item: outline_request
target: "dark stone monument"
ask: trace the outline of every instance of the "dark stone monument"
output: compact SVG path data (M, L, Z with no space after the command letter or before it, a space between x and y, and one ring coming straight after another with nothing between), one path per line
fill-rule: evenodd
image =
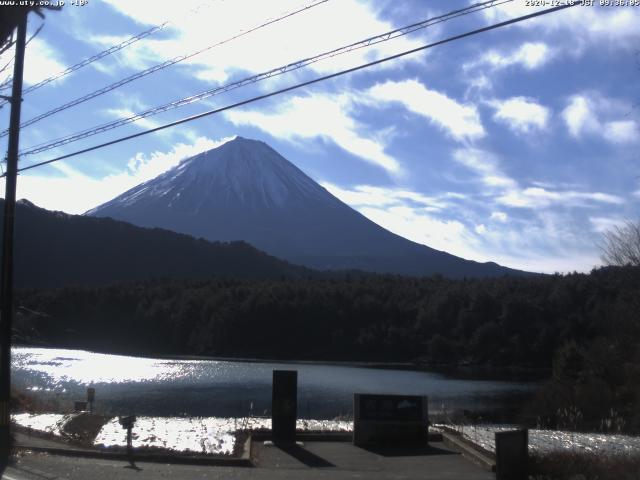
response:
M427 396L363 394L354 394L354 425L353 444L358 445L387 445L414 444L427 446L428 442L428 401Z
M272 433L274 442L288 443L295 442L297 411L297 371L281 370L273 370L272 398Z
M90 387L88 388L87 389L87 402L89 405L89 409L92 414L93 412L93 406L95 398L95 388L91 387Z
M496 461L496 480L528 480L528 429L519 430L498 432L495 433Z

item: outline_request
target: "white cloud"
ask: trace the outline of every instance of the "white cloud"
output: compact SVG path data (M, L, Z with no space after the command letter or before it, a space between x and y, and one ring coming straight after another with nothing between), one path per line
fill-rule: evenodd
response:
M615 143L629 143L638 142L640 139L640 129L638 123L632 120L624 120L620 121L615 121L607 122L604 126L604 136Z
M493 119L503 123L516 133L525 134L531 133L534 129L543 130L547 127L550 115L549 109L531 99L523 97L513 97L506 100L495 100L488 103L496 110Z
M586 135L597 136L609 142L616 144L626 144L640 141L640 123L634 119L627 119L621 120L620 117L628 115L628 107L626 103L619 100L607 98L595 93L584 93L574 95L568 99L568 104L561 114L571 136L577 139L581 139Z
M504 212L499 211L495 211L491 213L490 219L493 220L503 223L507 222L508 218L508 215Z
M620 218L616 217L613 218L609 217L590 217L589 220L591 224L594 231L599 233L603 233L607 231L611 230L616 227L624 226L626 222L625 219Z
M541 208L553 205L578 206L586 206L594 203L598 204L619 205L624 203L624 199L615 195L599 192L581 192L577 191L559 190L553 191L538 187L529 187L521 190L511 190L500 196L496 199L498 203L512 207L521 208Z
M376 135L364 136L360 132L362 126L357 123L350 114L354 106L353 100L346 95L313 94L303 97L295 97L279 105L274 112L267 113L255 110L231 110L226 113L226 118L236 125L250 125L261 129L276 138L292 141L299 139L322 138L327 141L332 141L343 149L364 160L378 166L395 175L401 174L402 170L398 161L385 152L385 139Z
M577 138L581 137L585 133L594 132L598 130L598 124L590 101L586 96L580 95L576 95L570 98L569 103L562 113L563 118L571 135Z
M201 136L192 144L178 144L167 152L154 152L149 155L138 153L128 163L128 171L99 178L90 177L62 162L50 164L60 173L54 176L34 173L25 173L19 176L17 198L26 198L38 205L51 210L59 210L74 214L79 214L108 201L131 188L153 178L174 166L184 159L220 145L233 138L226 138L216 141Z
M426 196L420 193L404 189L361 185L348 188L343 188L324 181L321 185L338 198L352 207L377 224L392 232L416 242L463 257L484 261L489 260L477 252L472 246L477 243L474 233L458 220L437 218L434 213L449 207L448 203L442 197L451 197L446 194L435 197Z
M382 207L409 205L410 204L425 211L438 211L448 207L449 203L439 197L430 197L417 192L404 189L379 187L367 185L359 185L355 186L350 189L344 189L334 184L327 182L323 182L320 184L332 194L351 206L359 206ZM445 197L451 197L446 194Z
M25 84L30 85L35 84L45 79L66 69L67 67L59 58L54 49L41 39L34 38L26 48L25 55L23 79ZM63 77L55 82L61 82L66 79Z
M409 111L425 117L444 130L456 140L477 139L486 135L477 109L474 105L462 104L442 93L427 88L416 80L406 80L401 82L388 81L382 84L377 84L368 90L368 94L377 101L392 102L399 102Z
M498 162L494 155L489 152L483 150L471 148L456 149L453 154L453 159L476 173L483 184L489 187L496 188L500 190L507 189L516 189L517 185L516 181L506 175L499 169Z
M375 5L355 0L342 0L319 5L204 52L186 61L199 79L224 81L236 71L261 72L352 43L396 28L390 23L378 18ZM170 28L160 37L151 37L128 48L124 58L135 69L155 58L154 63L195 51L237 35L275 18L302 8L304 4L297 0L281 0L277 2L258 2L251 0L235 0L231 2L217 2L208 10L196 15L192 11L202 5L201 0L192 0L177 2L153 2L149 0L114 0L107 3L125 16L145 25L156 25L171 18ZM326 72L359 64L391 53L416 47L422 42L418 39L406 36L313 64L309 68L317 72ZM331 34L327 36L327 25L331 25ZM414 57L405 61L415 61L421 57ZM102 39L95 38L103 44Z
M572 42L567 42L562 46L568 52L575 54L581 54L588 51L586 47L591 46L598 48L623 48L631 51L640 35L640 31L637 27L640 22L640 9L636 8L602 7L596 5L592 7L577 5L565 10L515 24L515 28L519 28L527 30L537 30L546 35L557 33L561 34L564 39L571 38ZM528 6L526 0L515 0L515 1L484 10L485 17L492 23L526 15L545 8Z
M474 221L474 210L464 209L465 216L471 216L465 221L454 218L452 205L446 205L446 198L452 198L450 194L440 194L432 198L405 189L363 185L347 188L324 182L323 186L330 192L385 229L416 242L465 258L483 262L494 261L506 266L532 271L549 272L587 271L599 263L597 254L583 252L584 243L564 216L544 212L527 221L517 220L507 223L509 217L505 212L495 211L491 214L492 225ZM440 211L422 207L424 203L430 206L444 200L443 207ZM412 199L425 201L416 203Z
M542 42L526 42L509 53L496 50L491 50L483 55L477 60L464 64L463 69L470 70L480 67L488 67L495 70L503 69L512 66L519 66L529 70L533 70L539 68L548 62L553 56L552 49L546 44Z
M492 196L493 201L497 204L515 208L522 208L537 209L560 205L572 207L586 207L594 204L619 205L624 204L624 199L618 196L601 192L589 192L573 190L545 188L540 186L523 187L514 179L502 172L497 158L489 152L478 149L466 148L454 150L453 159L476 173L477 177L474 181L479 181L483 186L491 188L489 192Z

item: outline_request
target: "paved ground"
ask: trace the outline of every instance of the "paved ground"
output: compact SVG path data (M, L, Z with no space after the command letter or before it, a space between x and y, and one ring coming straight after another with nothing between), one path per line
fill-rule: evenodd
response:
M157 463L138 463L134 469L123 461L101 460L42 454L28 454L20 456L14 466L7 468L2 480L24 480L85 479L104 480L135 479L139 480L156 479L247 479L264 480L287 479L395 479L399 480L430 479L481 480L495 478L493 474L483 470L440 443L433 443L430 448L410 451L373 451L361 449L346 442L307 442L303 446L289 447L266 446L256 441L254 451L256 467L236 467L181 465L169 465Z
M69 449L84 450L91 450L89 449L80 447L55 439L50 439L36 435L28 435L27 433L17 432L14 431L13 434L16 440L16 443L20 445L26 445L43 448Z

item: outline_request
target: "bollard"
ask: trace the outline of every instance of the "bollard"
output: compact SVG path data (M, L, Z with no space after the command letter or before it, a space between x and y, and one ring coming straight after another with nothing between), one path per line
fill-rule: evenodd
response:
M95 388L91 387L90 387L88 388L87 389L87 402L89 405L89 409L90 413L93 413L93 406L95 398Z
M297 371L281 370L273 370L272 397L272 433L274 442L287 443L295 442L297 413Z
M528 480L528 429L520 429L522 430L495 432L496 462L496 480Z

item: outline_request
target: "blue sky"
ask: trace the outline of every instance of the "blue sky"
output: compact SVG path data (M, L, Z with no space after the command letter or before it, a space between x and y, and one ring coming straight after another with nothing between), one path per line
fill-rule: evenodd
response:
M398 60L21 174L17 194L45 208L79 214L170 168L183 159L216 146L237 135L263 140L342 200L385 228L415 241L466 258L541 272L588 271L600 263L597 243L603 231L639 215L640 188L640 7L576 7L428 50ZM312 1L202 0L171 2L115 0L91 0L85 6L66 5L61 13L48 13L43 30L27 47L25 82L28 86L150 27L171 20L161 31L24 97L23 121L167 59L193 52L307 4ZM22 129L21 148L67 135L396 28L470 5L469 1L381 1L331 0ZM536 10L516 0L404 36L139 121L97 136L21 159L23 166L382 57ZM35 31L42 21L32 15L28 30ZM8 109L0 110L2 126L8 125ZM0 68L12 57L9 51L0 58Z

